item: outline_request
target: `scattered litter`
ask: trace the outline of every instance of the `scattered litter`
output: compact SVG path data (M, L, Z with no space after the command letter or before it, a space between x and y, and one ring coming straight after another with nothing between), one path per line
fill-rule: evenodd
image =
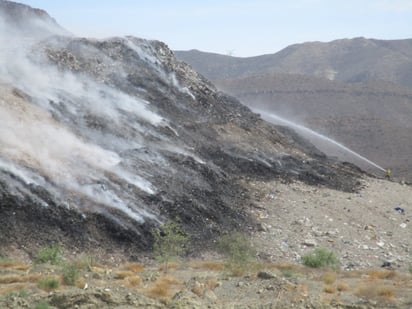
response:
M405 223L403 223L401 224L400 225L401 228L406 228L407 226L407 224Z
M400 207L396 207L393 209L401 214L404 214L405 212L406 211L402 208Z
M383 262L383 263L381 267L383 268L387 268L391 267L391 262L387 261Z
M379 247L383 247L384 246L384 242L380 242L382 241L376 243Z

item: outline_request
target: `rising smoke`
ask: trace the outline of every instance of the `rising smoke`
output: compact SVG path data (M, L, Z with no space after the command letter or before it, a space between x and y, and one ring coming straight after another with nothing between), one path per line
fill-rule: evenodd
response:
M59 69L48 61L41 48L47 40L58 42L57 36L70 34L46 19L25 16L23 26L4 16L0 16L0 170L12 174L27 184L46 186L50 192L63 198L67 192L74 193L109 208L115 208L139 222L144 222L145 218L155 218L149 212L134 205L133 198L126 194L118 195L122 190L121 183L132 185L146 194L156 193L156 188L137 171L128 171L122 165L122 159L117 150L117 145L122 144L121 149L139 147L139 142L128 141L103 132L91 131L81 119L89 116L98 117L104 122L115 126L132 125L134 130L146 134L149 127L168 126L167 120L151 110L150 103L140 98L136 98L86 76Z

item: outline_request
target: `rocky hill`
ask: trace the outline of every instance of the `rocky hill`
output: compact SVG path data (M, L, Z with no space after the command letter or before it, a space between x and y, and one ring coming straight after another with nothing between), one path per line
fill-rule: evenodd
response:
M326 78L326 79L347 82L366 82L372 80L380 80L387 81L408 87L412 87L412 39L404 40L380 40L361 38L343 39L326 43L320 42L311 42L292 45L274 54L243 58L208 53L195 50L187 51L176 51L177 57L190 64L197 70L212 80L219 80L228 78L241 77L269 73L280 73L304 75Z
M338 40L327 43L309 43L293 45L275 54L248 58L240 58L204 53L196 51L176 52L176 55L213 80L219 88L235 96L251 108L266 111L303 125L334 139L385 168L391 168L398 179L412 181L412 172L409 152L412 147L412 143L408 136L412 133L410 125L412 106L410 69L411 65L412 40L385 41L358 38L350 40ZM331 147L321 149L330 155L354 162L353 158ZM324 147L319 142L316 147Z

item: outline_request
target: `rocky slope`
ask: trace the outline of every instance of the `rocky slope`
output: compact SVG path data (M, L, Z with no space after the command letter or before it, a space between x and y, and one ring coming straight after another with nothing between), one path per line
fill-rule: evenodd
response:
M298 180L346 191L358 189L360 171L354 167L341 164L329 159L289 130L268 124L235 99L222 93L188 66L176 60L166 44L129 37L94 40L62 35L60 27L53 29L50 17L24 6L25 17L18 24L5 22L1 36L8 43L1 51L0 86L0 242L2 247L20 246L29 252L44 243L59 242L76 249L99 246L133 253L151 247L151 228L178 216L194 240L210 240L227 230L253 228L255 222L244 209L254 201L239 183L241 178ZM39 18L48 22L47 32L37 29L28 41L28 25L39 23ZM0 10L4 16L22 7L7 1L0 1ZM6 38L13 32L13 41Z

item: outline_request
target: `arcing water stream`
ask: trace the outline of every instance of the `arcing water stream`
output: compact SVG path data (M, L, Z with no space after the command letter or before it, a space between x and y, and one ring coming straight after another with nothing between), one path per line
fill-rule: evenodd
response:
M299 131L316 137L320 139L336 146L348 153L359 159L380 170L385 172L385 169L373 162L352 150L345 146L332 139L310 129L302 125L300 125L269 112L258 109L252 109L253 111L260 114L262 118L272 123L282 123Z

